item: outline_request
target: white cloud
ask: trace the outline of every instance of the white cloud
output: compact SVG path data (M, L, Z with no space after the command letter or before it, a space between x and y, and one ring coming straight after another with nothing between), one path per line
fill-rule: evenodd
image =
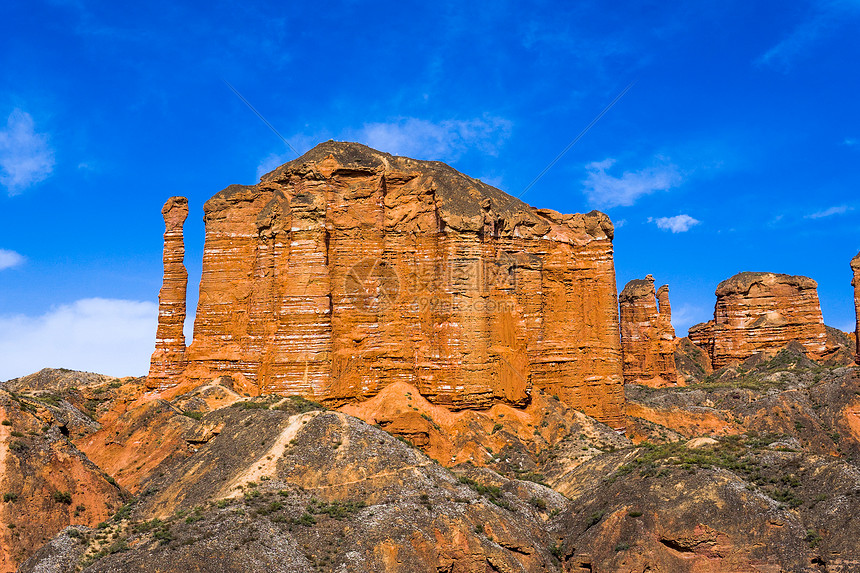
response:
M609 158L602 161L594 162L586 165L587 177L583 182L585 195L592 205L603 208L632 205L641 197L659 191L663 191L676 187L682 183L682 177L676 165L667 162L663 157L657 157L665 164L645 168L638 171L626 171L619 176L612 175L606 172L616 163L615 159Z
M843 143L847 146L852 147L856 147L860 141L854 138L845 138Z
M23 263L25 259L24 257L15 251L0 249L0 270L11 268Z
M654 222L658 228L676 233L686 232L692 227L701 223L702 222L686 214L683 214L671 217L649 218L647 222Z
M853 210L853 208L846 205L842 205L840 206L836 206L820 211L810 214L805 216L806 218L815 219L823 218L847 213L849 211Z
M291 152L282 154L272 153L261 161L256 170L256 176L257 180L261 180L262 176L272 171L281 165L295 158L295 154Z
M346 128L333 138L341 141L355 141L387 153L420 159L449 161L455 161L469 151L476 150L489 155L497 155L499 149L510 136L512 125L509 120L485 114L481 117L468 120L447 120L436 122L406 116L391 122L368 123L358 128ZM331 132L321 131L313 134L297 133L287 139L302 154L316 145L334 137ZM258 179L267 173L297 157L290 150L282 153L271 153L258 164L256 174ZM502 182L500 178L484 180L491 185L498 186L494 181Z
M803 19L787 36L756 59L755 63L762 65L770 65L787 71L795 59L817 42L833 30L844 25L852 18L860 14L860 3L855 0L818 0L812 3L811 13L804 15Z
M114 376L145 375L148 371L149 359L154 348L158 309L154 302L95 298L79 300L71 304L59 306L40 316L10 315L0 317L0 381L35 372L46 367L65 368L95 372Z
M48 142L48 136L43 133L36 133L33 119L29 114L19 109L14 109L8 118L6 128L0 131L0 184L5 186L9 195L15 195L27 188L46 179L52 173L55 162L53 150Z
M681 337L685 336L690 327L696 324L707 321L713 318L713 309L709 309L699 306L687 304L682 304L673 306L672 313L672 324L676 332L676 336Z
M345 132L345 138L354 140L385 152L421 159L454 161L470 150L477 150L490 155L496 155L499 149L510 135L512 126L510 121L499 117L484 115L483 117L466 120L447 120L435 122L417 118L402 118L394 122L365 124L360 129Z

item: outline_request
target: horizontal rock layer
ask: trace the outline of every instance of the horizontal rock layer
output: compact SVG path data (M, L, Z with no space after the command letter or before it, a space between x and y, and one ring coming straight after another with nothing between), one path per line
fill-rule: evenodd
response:
M251 393L299 394L330 403L345 403L369 398L394 381L412 384L430 401L456 408L484 408L498 402L524 406L535 386L616 427L623 427L623 397L611 223L603 213L565 215L533 207L441 163L398 158L357 144L327 142L267 175L255 186L229 186L205 204L206 236L200 294L192 343L187 350L183 378L204 379L228 374Z

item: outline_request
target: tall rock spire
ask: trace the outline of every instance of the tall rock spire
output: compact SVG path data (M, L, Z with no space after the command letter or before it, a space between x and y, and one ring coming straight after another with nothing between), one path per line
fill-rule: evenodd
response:
M188 214L188 200L184 197L170 197L162 209L165 225L163 259L164 270L163 283L159 296L159 314L155 350L152 356L147 385L152 388L162 388L169 384L169 379L182 373L186 365L185 356L186 347L183 329L186 316L186 295L188 274L184 262L184 247L183 226Z
M669 301L669 289L667 285L663 285L655 292L653 275L647 275L645 279L634 279L627 284L619 296L620 310L620 324L623 360L623 375L626 383L633 383L659 387L677 383L677 373L674 359L675 333L671 323L671 309Z
M851 260L851 266L853 273L852 285L854 286L854 296L856 321L855 330L855 340L856 344L855 353L855 362L860 364L860 252Z

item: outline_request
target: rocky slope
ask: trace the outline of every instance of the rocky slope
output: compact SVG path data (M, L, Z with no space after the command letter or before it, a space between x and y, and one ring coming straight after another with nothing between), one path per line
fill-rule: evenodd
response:
M408 383L432 403L458 409L482 409L501 403L516 406L528 405L533 388L542 390L615 427L623 427L623 399L611 222L603 213L566 215L532 206L440 163L391 156L358 144L327 142L267 175L255 186L229 186L205 205L206 239L194 338L186 352L159 347L153 359L151 386L166 389L165 371L183 371L168 384L197 383L228 374L243 394L298 394L333 406L365 400L392 383ZM165 243L165 276L159 332L166 333L179 311L181 240L167 232ZM159 336L161 346L179 341L178 334Z
M540 392L527 409L499 404L486 411L451 411L421 398L413 387L392 385L372 401L343 408L371 423L299 398L273 395L248 398L234 391L230 379L220 378L172 397L154 400L139 380L108 383L96 414L74 440L97 455L125 489L114 488L113 518L89 508L77 517L71 509L42 533L23 531L9 562L18 562L55 533L59 534L21 565L20 571L194 570L199 571L854 571L859 564L857 512L860 508L860 377L856 368L819 366L795 343L770 358L762 356L716 371L702 383L661 389L629 384L630 438ZM30 380L51 389L68 417L77 409L67 399L82 389L56 382L48 370ZM87 490L90 477L66 486L74 497ZM37 388L25 391L17 380L16 397L44 392ZM137 496L121 506L126 490ZM32 499L53 499L46 490Z

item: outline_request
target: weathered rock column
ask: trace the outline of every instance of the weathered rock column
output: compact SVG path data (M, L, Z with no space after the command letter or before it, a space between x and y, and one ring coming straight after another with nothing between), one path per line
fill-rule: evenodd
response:
M820 308L816 282L809 277L757 272L742 272L720 283L715 293L717 297L713 324L698 325L690 329L690 338L695 343L709 334L712 341L709 349L714 369L729 365L739 364L754 354L765 351L775 351L791 341L799 342L811 359L818 360L827 353L827 336Z
M151 365L147 383L147 387L161 389L175 384L171 379L181 374L186 366L185 354L186 347L183 329L186 316L186 295L188 274L184 262L184 247L183 226L188 214L188 200L184 197L170 197L162 209L165 225L163 259L164 270L163 283L159 296L159 314L155 350L151 359Z
M671 307L669 297L669 289L668 285L662 285L656 292L659 308L659 316L671 329ZM673 336L674 334L674 329L672 328Z
M860 364L860 252L851 260L851 266L853 273L852 285L854 286L855 316L856 316L855 333L856 350L855 351L855 362Z
M675 334L671 322L671 310L667 285L663 285L655 293L653 276L649 275L644 279L634 279L627 284L619 296L622 351L623 355L623 372L625 383L633 383L659 387L678 382L674 359Z

